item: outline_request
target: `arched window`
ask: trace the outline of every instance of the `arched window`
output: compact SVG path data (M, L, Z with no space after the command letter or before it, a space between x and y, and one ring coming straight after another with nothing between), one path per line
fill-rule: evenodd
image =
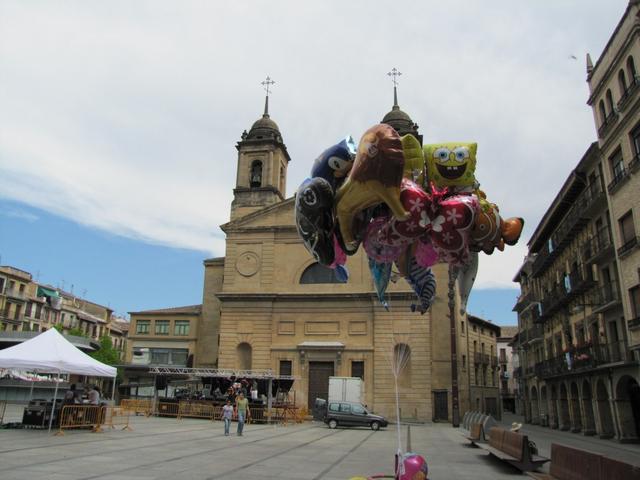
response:
M394 371L397 375L398 387L411 387L411 349L406 343L399 343L394 346L393 364Z
M636 81L636 70L633 58L632 56L629 56L627 60L627 71L629 78L629 80L630 84L634 84Z
M302 274L300 280L300 284L323 284L346 283L336 277L334 270L318 263L315 263L306 268Z
M627 84L625 74L623 69L620 69L618 74L619 88L620 86L621 95L625 94L627 90Z
M612 94L610 89L607 89L606 94L606 98L609 109L609 114L611 115L614 111L614 106Z
M252 347L248 343L244 342L238 345L236 350L237 356L236 361L238 369L243 370L251 370L252 366Z
M262 162L258 160L254 160L251 165L250 180L250 187L253 188L262 187Z
M599 108L601 120L601 125L605 124L607 116L606 117L606 112L605 105L603 100L600 100L599 104Z

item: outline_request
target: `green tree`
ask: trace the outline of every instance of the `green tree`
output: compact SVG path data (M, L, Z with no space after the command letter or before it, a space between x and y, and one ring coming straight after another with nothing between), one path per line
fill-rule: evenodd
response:
M100 345L100 349L98 351L90 353L91 357L101 362L112 366L120 363L120 353L113 346L112 339L108 336L102 336L99 341Z
M68 330L67 333L69 335L75 336L88 338L87 335L79 328L75 327Z

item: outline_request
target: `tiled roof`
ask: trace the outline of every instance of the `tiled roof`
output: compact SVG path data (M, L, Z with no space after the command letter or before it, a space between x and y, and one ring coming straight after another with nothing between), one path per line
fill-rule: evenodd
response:
M504 338L511 338L515 336L518 332L518 327L516 326L501 326L501 334L500 336Z

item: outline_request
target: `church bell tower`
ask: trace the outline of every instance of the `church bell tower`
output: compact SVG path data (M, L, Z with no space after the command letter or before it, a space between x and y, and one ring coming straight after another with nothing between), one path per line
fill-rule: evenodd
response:
M266 92L264 112L261 118L254 123L248 133L244 131L236 147L238 151L237 177L231 209L231 221L263 208L279 202L285 199L286 191L286 180L287 168L290 158L277 124L269 117L269 98L270 88L275 82L268 77L262 83Z

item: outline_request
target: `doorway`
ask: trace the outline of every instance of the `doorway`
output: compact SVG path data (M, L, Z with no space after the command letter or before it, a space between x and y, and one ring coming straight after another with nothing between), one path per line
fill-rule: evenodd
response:
M445 391L434 391L434 421L448 421L448 397L446 389Z
M334 375L334 362L309 362L309 378L308 401L308 407L311 412L315 404L315 399L318 398L328 400L329 378Z

